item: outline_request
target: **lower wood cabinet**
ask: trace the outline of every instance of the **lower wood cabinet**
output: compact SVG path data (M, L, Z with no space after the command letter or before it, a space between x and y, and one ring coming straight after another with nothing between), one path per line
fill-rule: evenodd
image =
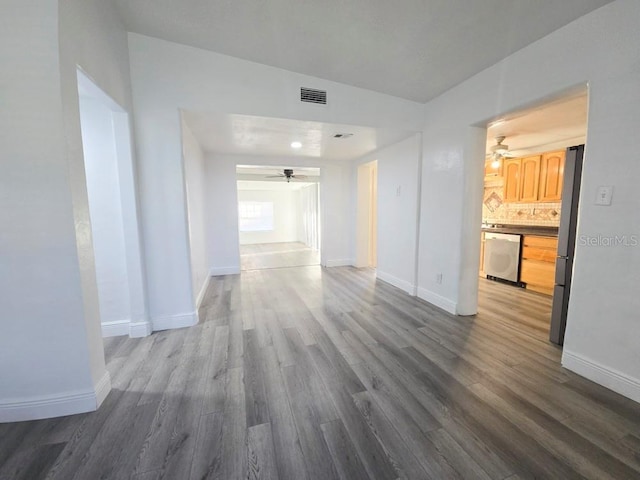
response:
M520 280L526 284L526 288L531 290L549 295L552 295L555 281L555 263L557 252L558 240L554 237L545 237L541 236L525 235L523 238L523 245L521 261Z

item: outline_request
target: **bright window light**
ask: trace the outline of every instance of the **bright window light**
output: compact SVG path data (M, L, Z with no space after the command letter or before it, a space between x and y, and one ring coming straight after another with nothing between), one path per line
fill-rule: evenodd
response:
M240 232L248 232L273 231L274 227L273 208L273 202L268 202L240 201L238 209L239 213L239 228Z

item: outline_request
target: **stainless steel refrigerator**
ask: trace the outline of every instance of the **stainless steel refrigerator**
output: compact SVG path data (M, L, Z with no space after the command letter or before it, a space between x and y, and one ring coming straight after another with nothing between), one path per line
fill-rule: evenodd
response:
M571 280L576 239L578 207L584 150L584 145L568 148L566 152L562 196L561 215L558 238L558 247L555 272L555 283L553 295L552 314L550 329L550 341L559 345L563 344L565 331L568 306L571 287Z

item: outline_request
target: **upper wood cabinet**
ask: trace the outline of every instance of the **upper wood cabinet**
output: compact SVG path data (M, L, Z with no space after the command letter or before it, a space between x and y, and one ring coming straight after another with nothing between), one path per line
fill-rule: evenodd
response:
M538 200L542 202L555 201L560 201L562 194L563 181L565 158L565 151L545 153L541 156L540 167L540 179Z
M516 202L520 200L520 180L521 158L511 159L505 160L503 164L504 184L504 202L508 203L511 202Z
M504 203L525 202L529 203L536 202L552 202L559 201L561 197L563 182L565 155L565 151L558 151L527 157L504 160L503 166L504 184Z
M493 161L494 160L490 159L485 161L485 174L484 172L485 177L502 177L502 170L503 164L502 160L498 160L498 166L496 167L493 166Z
M540 178L540 155L536 156L526 157L521 159L520 174L520 201L525 202L534 202L538 201L538 194Z

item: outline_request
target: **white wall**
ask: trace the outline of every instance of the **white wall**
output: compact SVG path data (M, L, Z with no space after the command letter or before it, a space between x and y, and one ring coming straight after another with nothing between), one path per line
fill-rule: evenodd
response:
M112 117L111 111L98 100L87 97L80 97L80 111L82 127L82 137L88 198L98 294L99 298L100 318L103 326L115 322L126 322L128 331L131 313L122 212L118 165Z
M359 160L354 167L377 159L378 176L377 195L378 226L377 231L377 277L414 295L416 291L416 273L418 200L420 179L421 134L416 134L408 138L384 149L379 150ZM352 189L357 190L355 183Z
M618 235L640 233L640 218L637 213L640 197L637 186L640 170L635 142L640 126L640 31L637 27L640 5L636 0L618 0L585 16L514 54L427 104L424 134L419 263L419 295L450 310L468 309L474 282L468 278L477 273L480 219L477 214L481 200L478 187L482 180L483 147L478 139L481 135L473 125L479 125L506 112L520 109L578 85L589 84L589 116L578 230L579 235ZM640 337L640 324L637 320L640 303L637 290L640 280L640 251L638 247L597 248L578 245L576 255L563 358L563 365L640 401L640 361L636 339ZM594 206L597 185L614 185L614 201L611 207ZM435 279L438 272L443 272L443 283L438 285Z
M247 190L243 189L238 191L238 202L246 201L263 202L270 202L273 204L274 226L272 231L239 232L239 239L240 245L246 245L268 243L297 242L297 238L298 218L296 214L295 190Z
M195 311L190 289L186 287L190 282L187 220L184 205L184 183L182 179L180 123L178 108L201 112L219 112L401 129L418 131L422 120L422 105L393 97L226 56L187 46L130 33L129 40L140 175L140 185L150 310L153 318L163 317L168 325L177 326ZM225 182L218 191L210 184L210 210L220 223L209 227L208 238L216 239L210 246L210 266L217 272L234 271L239 265L236 218L228 218L224 206L235 203L235 179L232 186ZM326 239L325 251L332 252L328 260L349 263L348 234L338 235L334 233ZM303 104L299 100L300 86L328 89L328 106ZM347 232L343 210L328 210L323 214L329 223L340 226L340 232ZM348 189L349 171L338 168L330 174L340 189ZM235 176L234 167L229 164L212 166L210 173ZM338 200L344 210L347 203Z
M202 300L208 283L209 277L208 261L206 249L205 201L204 184L204 154L197 140L184 121L182 121L183 158L185 182L189 236L190 264L191 273L192 293L195 304L198 306Z
M104 362L82 152L76 74L76 65L80 64L114 98L125 107L129 107L128 61L124 29L110 2L79 0L41 2L36 9L31 3L11 0L3 3L3 9L12 14L0 16L0 55L3 59L0 82L3 86L3 105L0 111L0 193L0 297L3 330L0 336L0 421L46 417L94 410L109 392L110 384Z
M295 190L295 202L297 222L296 240L316 250L320 250L320 237L321 233L320 222L319 195L319 185L316 183Z

